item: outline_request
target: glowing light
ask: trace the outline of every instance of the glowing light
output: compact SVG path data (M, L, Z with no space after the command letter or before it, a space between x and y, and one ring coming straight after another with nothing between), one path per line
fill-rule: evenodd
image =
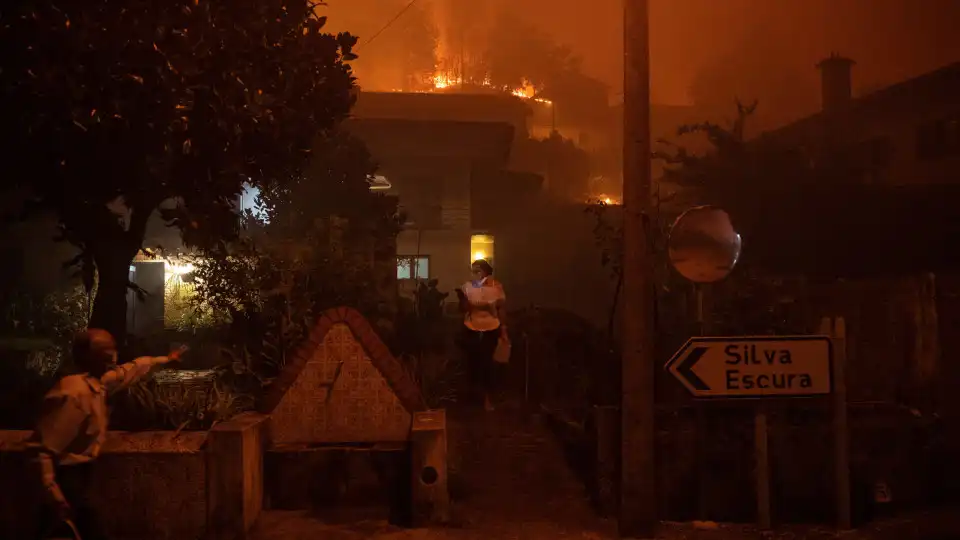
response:
M191 273L196 269L192 263L180 264L175 263L165 262L165 273L169 274L173 276L182 276Z
M441 90L450 87L458 85L461 83L461 79L447 76L447 75L438 73L434 75L433 79L433 83L434 89Z
M536 102L545 104L552 105L551 101L546 99L537 97L537 91L534 85L533 85L528 81L524 81L523 86L512 90L511 94L517 97L524 99L532 100Z
M611 197L605 194L601 194L590 199L588 201L589 204L614 205L618 205L622 203L615 197Z
M241 212L251 212L255 218L267 222L267 215L265 209L259 206L259 198L261 193L260 189L248 183L243 183L239 204L239 208Z
M369 188L372 191L381 191L388 190L392 188L392 184L385 176L379 175L375 175L368 178L368 181L370 185Z
M512 89L504 87L499 88L492 83L488 76L479 82L473 81L469 82L472 85L501 90L521 99L529 100L548 105L552 105L552 101L543 98L537 97L537 91L534 85L525 80L522 87ZM428 92L436 91L461 86L464 82L462 78L441 73L437 73L432 78L432 89L426 91Z
M478 260L485 260L492 263L495 255L494 252L494 237L489 235L481 234L471 235L470 246L470 251L472 255L471 263Z

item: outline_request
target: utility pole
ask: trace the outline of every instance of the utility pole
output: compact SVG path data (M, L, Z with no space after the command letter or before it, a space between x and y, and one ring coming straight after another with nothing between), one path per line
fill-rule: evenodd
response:
M623 299L621 389L621 469L619 523L621 537L653 537L657 526L657 510L655 453L655 360L654 345L655 303L650 233L648 220L651 194L651 170L648 0L623 0L624 28L623 258Z

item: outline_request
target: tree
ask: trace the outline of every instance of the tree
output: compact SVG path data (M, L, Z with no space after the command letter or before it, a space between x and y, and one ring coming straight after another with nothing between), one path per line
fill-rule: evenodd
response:
M755 134L763 130L773 128L817 111L819 95L818 79L811 59L801 60L792 41L783 37L781 29L768 24L757 24L747 30L744 36L724 49L719 49L715 60L702 64L695 74L689 92L694 105L701 111L708 111L710 115L727 113L731 104L738 96L749 95L756 97L765 105L752 116L749 128ZM761 42L764 47L756 47ZM782 12L776 18L783 17Z
M431 21L429 13L421 7L414 5L405 16L403 23L397 30L397 46L400 56L398 64L401 74L405 75L403 90L419 91L433 88L433 79L436 74L438 66L437 50L439 38L438 30L435 24ZM375 57L386 57L382 52Z
M608 98L609 86L584 74L582 70L582 60L564 45L556 43L553 39L530 23L520 18L510 11L503 11L491 27L484 56L484 66L489 84L494 87L509 90L532 87L537 97L552 101L563 124L605 128L604 120L609 111Z
M323 133L315 143L313 163L295 181L260 194L258 211L244 214L245 234L224 249L211 252L196 264L198 298L202 307L229 314L232 331L228 344L236 358L244 357L247 366L259 372L281 366L290 347L300 344L323 310L348 304L369 316L379 316L382 304L394 302L393 278L382 284L384 277L395 278L395 240L401 224L395 198L378 195L370 190L368 179L375 169L365 145L340 129Z
M90 325L108 329L123 343L129 263L141 249L147 222L159 209L170 225L182 229L185 243L211 249L237 235L235 202L245 182L265 189L284 185L300 175L317 133L335 126L350 111L353 81L349 64L356 39L348 34L331 35L323 31L325 21L306 3L265 0L241 2L178 0L167 2L97 0L74 4L20 0L3 10L0 45L6 52L0 82L4 156L8 169L22 172L12 180L34 194L35 210L52 212L58 217L63 239L80 249L76 260L88 288L98 281Z
M746 136L748 121L756 111L758 102L746 105L736 101L736 117L727 128L711 122L705 122L680 126L677 131L678 136L693 134L704 134L712 147L706 154L697 155L678 145L660 140L661 145L673 148L673 153L666 151L654 152L653 158L666 162L663 179L674 183L693 193L694 200L699 204L711 204L726 209L739 232L748 234L763 222L765 211L778 211L770 203L782 201L785 193L801 188L816 178L822 178L829 172L824 162L818 171L814 171L810 156L805 155L801 149L788 148L766 139L748 140Z
M522 87L528 83L541 90L555 83L565 72L578 70L578 62L569 49L557 44L546 34L511 11L505 9L497 17L488 34L485 62L489 71L490 82L493 86L511 89Z
M589 155L572 141L563 137L557 132L553 132L549 137L542 139L527 139L519 141L513 160L513 166L519 169L544 175L547 183L547 192L561 200L582 202L587 199L591 169Z

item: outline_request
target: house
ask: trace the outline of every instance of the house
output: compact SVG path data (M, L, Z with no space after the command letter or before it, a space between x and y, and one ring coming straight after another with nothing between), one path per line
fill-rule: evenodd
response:
M814 163L820 162L841 172L821 178L818 182L765 205L763 224L748 242L744 259L761 255L761 265L776 272L852 278L856 277L907 275L918 272L951 272L960 270L960 253L944 248L960 240L960 224L954 208L960 197L960 63L952 64L932 72L859 97L851 95L853 61L835 54L816 65L821 71L822 110L817 113L761 135L756 141L801 151Z
M512 148L517 136L526 137L529 108L514 96L469 94L360 93L352 117L344 126L365 143L378 166L379 187L398 197L401 211L406 217L405 227L397 238L397 276L401 293L411 295L421 280L438 279L442 290L448 290L468 279L471 261L482 258L496 264L496 239L477 216L478 201L498 204L484 195L491 193L509 193L512 175L507 171Z
M858 97L852 96L852 73L855 62L836 54L818 63L821 74L822 109L818 113L764 134L762 138L793 147L806 149L810 155L819 158L842 157L853 161L858 171L860 183L906 186L960 183L960 61L937 70Z

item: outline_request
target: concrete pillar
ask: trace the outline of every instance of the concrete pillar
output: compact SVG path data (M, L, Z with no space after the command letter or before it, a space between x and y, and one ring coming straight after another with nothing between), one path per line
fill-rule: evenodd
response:
M266 444L268 416L252 412L242 414L229 421L218 424L210 430L207 440L207 489L208 537L212 540L235 540L245 538L248 531L253 527L263 508L263 457Z
M444 410L433 410L414 413L411 440L413 517L414 525L419 526L429 523L443 523L449 520L450 504L448 485L447 444L446 415Z

